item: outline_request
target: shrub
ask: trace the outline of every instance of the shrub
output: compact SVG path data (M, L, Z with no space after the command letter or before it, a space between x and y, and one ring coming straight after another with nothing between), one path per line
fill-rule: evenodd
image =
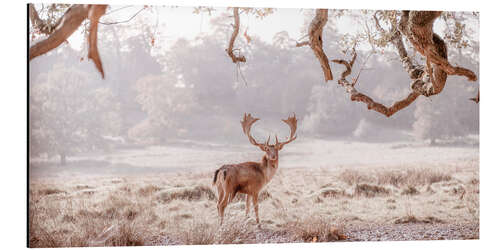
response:
M374 197L380 195L387 195L391 192L389 190L383 187L374 185L364 184L358 184L356 186L354 194L360 196L370 197Z
M216 197L213 191L209 187L203 186L197 186L193 188L177 188L171 189L161 193L157 198L162 202L167 203L173 200L189 200L187 201L199 200L204 197L210 200L215 200Z
M301 240L305 242L329 242L341 240L345 240L347 237L343 233L343 228L335 225L331 222L322 218L309 217L301 220L285 224L285 229L292 234L295 239Z

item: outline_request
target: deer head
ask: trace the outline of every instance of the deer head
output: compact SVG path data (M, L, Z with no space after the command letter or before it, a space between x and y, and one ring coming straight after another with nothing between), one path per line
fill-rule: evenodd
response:
M291 116L287 119L282 121L286 123L290 128L291 132L288 140L284 142L279 142L277 135L275 135L275 145L269 145L270 135L265 143L258 143L252 136L250 132L251 131L251 127L255 122L259 120L259 118L255 118L250 115L245 113L242 121L241 122L244 134L247 136L251 144L256 146L266 153L267 160L276 161L278 160L278 151L282 149L284 145L289 143L296 139L295 133L297 128L297 120L295 116Z

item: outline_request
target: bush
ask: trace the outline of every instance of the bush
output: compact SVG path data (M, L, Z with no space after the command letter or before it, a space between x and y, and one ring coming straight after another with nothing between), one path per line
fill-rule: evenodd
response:
M364 184L358 184L356 186L354 194L360 196L370 197L374 197L380 195L387 195L391 192L389 190L383 187L374 185Z

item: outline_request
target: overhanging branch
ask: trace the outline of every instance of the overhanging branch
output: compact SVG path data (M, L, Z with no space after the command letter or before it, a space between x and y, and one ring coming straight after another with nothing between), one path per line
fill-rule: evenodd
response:
M355 87L356 79L350 82L345 78L351 74L356 55L355 50L351 62L341 59L333 60L334 63L345 65L346 69L342 74L338 82L351 96L351 100L366 103L368 109L376 111L389 117L400 110L405 108L417 99L419 95L430 96L439 94L445 86L448 74L464 75L470 80L475 80L476 76L472 71L459 67L454 67L450 65L447 59L447 49L446 45L442 39L432 31L432 24L435 19L441 13L437 12L410 13L407 11L403 11L398 30L393 22L390 31L384 30L379 24L376 11L374 16L376 27L379 32L384 35L389 35L389 42L395 46L405 69L412 80L411 87L412 91L404 99L397 101L389 107L374 101L373 99L366 95L357 91ZM426 67L419 65L414 65L409 56L403 42L401 33L406 35L419 53L427 57ZM479 102L479 90L477 97L471 98L475 103Z
M239 32L240 24L239 7L234 7L233 10L234 20L235 22L233 26L234 29L231 37L229 43L228 47L226 50L227 53L234 63L242 62L246 62L246 58L243 56L235 56L233 46L234 48L234 43Z
M90 26L88 40L89 45L88 58L92 60L104 79L104 72L97 45L97 31L100 17L106 12L107 5L93 5L90 10L88 17L90 20Z
M30 47L29 52L29 61L57 47L62 43L72 34L76 31L83 21L87 17L90 6L88 5L72 5L66 12L58 21L59 25L51 32L47 38L37 43Z
M64 15L56 22L58 24L53 31L48 34L48 37L30 47L29 52L29 59L30 61L35 58L48 52L62 44L66 39L74 33L86 18L89 18L91 24L89 36L89 49L88 58L92 60L104 79L104 73L97 47L97 30L99 19L105 12L107 5L89 5L75 4L68 8ZM37 13L31 9L34 6L30 5L30 18L33 18L33 26L40 21Z
M477 76L471 70L457 66L452 66L449 62L446 55L443 52L443 48L446 53L446 46L444 42L437 34L433 32L433 22L441 15L441 11L403 11L399 27L400 31L403 32L418 52L423 55L433 64L438 67L448 75L459 75L467 77L471 81L477 81Z
M400 110L408 106L420 96L419 92L414 90L405 98L401 100L396 102L392 105L388 107L380 103L376 102L368 96L358 91L355 87L356 82L357 78L350 82L345 78L352 73L352 67L357 57L357 53L353 49L353 56L350 62L342 59L331 60L335 63L343 65L346 67L346 71L342 72L341 78L338 80L338 84L344 87L347 93L350 94L351 100L352 101L362 102L366 104L368 109L376 111L389 117Z
M33 4L29 4L28 6L29 12L29 17L33 28L46 35L50 35L55 29L59 24L61 19L59 19L56 23L52 25L48 23L49 22L43 20L39 17L38 13Z
M328 9L316 9L316 15L311 22L309 28L308 32L309 38L309 42L308 44L313 51L315 55L318 59L322 68L324 75L325 81L333 80L333 76L330 67L328 58L324 52L322 47L323 43L322 36L323 28L326 24L328 20ZM297 44L297 47L304 45L306 43Z

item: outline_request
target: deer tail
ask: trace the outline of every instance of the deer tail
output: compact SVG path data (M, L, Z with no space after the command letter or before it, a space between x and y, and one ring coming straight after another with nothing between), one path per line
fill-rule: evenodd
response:
M215 185L217 181L218 177L219 171L224 170L222 171L223 175L223 180L227 179L226 178L226 169L225 169L220 168L216 170L214 174L212 185Z
M220 168L216 170L214 176L212 185L216 185L215 184L217 180L218 174L220 170Z

